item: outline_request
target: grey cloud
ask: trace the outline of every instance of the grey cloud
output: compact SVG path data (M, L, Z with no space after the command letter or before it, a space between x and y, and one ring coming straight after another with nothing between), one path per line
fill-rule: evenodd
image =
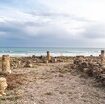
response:
M50 27L50 29L46 27L43 32L42 30L40 31L39 32L37 36L30 36L30 33L23 32L25 31L22 28L27 24L23 25L18 25L12 24L12 25L10 24L9 26L9 23L7 27L6 23L4 27L3 25L3 28L0 28L0 32L1 30L7 33L5 34L8 36L4 37L0 37L0 46L6 46L10 47L10 46L14 47L18 46L16 47L20 46L22 47L26 46L30 47L47 46L72 46L72 47L77 46L81 46L81 44L83 44L82 47L87 44L86 43L85 41L84 43L84 41L80 39L76 39L76 40L71 38L67 38L65 39L57 37L59 33L62 37L62 35L66 36L68 33L65 31L61 29L56 27L55 28ZM25 35L28 34L27 36ZM13 32L12 30L13 28ZM47 29L49 30L46 30ZM5 31L6 30L8 31Z
M71 14L72 15L65 13L59 13L47 12L43 12L39 11L41 12L38 11L34 12L28 13L31 14L34 16L40 16L53 18L62 17L65 19L68 18L74 20L85 22L92 22L90 20L86 19L83 17L76 16Z
M2 37L1 35L0 41L1 45L0 46L24 46L22 47L26 46L30 47L39 46L70 46L74 47L79 46L81 47L82 44L82 47L87 46L85 45L89 42L85 40L79 39L68 38L64 39L57 37L59 33L61 36L64 35L66 36L68 33L60 28L61 27L53 27L47 26L45 29L46 24L44 27L45 28L44 31L40 30L37 36L31 36L29 32L28 34L24 29L26 27L26 23L28 26L29 24L35 27L37 27L38 24L34 24L30 22L22 23L9 22L11 21L4 23L1 24L0 22L0 31L5 32L6 32L6 37ZM85 37L87 37L86 35Z
M24 39L23 33L24 35L25 33L23 30L22 25L20 25L14 24L10 22L6 22L4 23L0 23L0 30L1 34L2 32L6 34L1 36L2 37L8 38L11 37L13 38L14 37L18 39L23 38Z
M95 39L105 38L105 25L101 24L97 24L99 23L93 25L89 25L89 26L85 28L85 32L82 34L85 38L92 39L94 38Z
M60 13L46 12L43 12L39 11L41 12L37 11L36 12L32 12L31 14L37 16L61 16L68 17L70 15L66 14Z
M83 35L84 39L84 40L80 38L78 39L73 39L72 37L68 37L65 39L60 38L60 36L69 36L73 34L71 33L69 33L65 30L60 27L58 27L55 25L50 24L49 22L45 22L37 20L37 21L30 20L17 22L18 21L11 21L7 20L4 22L0 22L0 32L5 32L6 36L0 36L0 43L3 45L11 45L20 46L18 45L27 46L42 46L40 45L49 46L81 46L82 43L84 47L88 42L87 39L96 38L100 37L100 33L102 38L104 35L104 28L102 28L102 25L94 24L96 25L91 25L91 24L87 27L83 27L87 30L82 34L79 35ZM33 27L34 29L33 33L27 32L27 26L29 27ZM64 15L62 14L49 14L48 17L51 16L49 17L56 16L54 17ZM36 32L35 28L39 28L39 30L40 31ZM75 20L78 20L78 17L75 17ZM66 19L66 15L65 18L63 19ZM42 20L44 18L43 16ZM38 35L33 35L36 34ZM33 16L35 16L34 14Z
M34 26L41 27L46 25L50 22L37 21L32 21L34 22L29 21L22 24L25 26ZM20 22L20 24L21 24L21 23Z
M29 21L21 23L19 22L13 21L15 22L11 21L4 21L6 22L1 22L0 25L0 31L1 33L5 33L6 35L6 37L14 37L18 39L18 38L22 39L21 38L25 39L23 38L27 38L31 37L29 38L33 37L37 37L35 36L38 35L42 36L42 38L47 37L45 36L49 37L48 36L51 38L54 34L54 37L59 34L66 33L62 31L64 30L62 30L55 26L50 25L46 23L47 24L43 24L43 22L41 23L42 22L37 23L39 22L31 22ZM31 26L34 30L32 33L28 32L27 31L27 26L31 28ZM36 30L34 29L38 28L39 30L36 34ZM34 35L35 34L37 35Z

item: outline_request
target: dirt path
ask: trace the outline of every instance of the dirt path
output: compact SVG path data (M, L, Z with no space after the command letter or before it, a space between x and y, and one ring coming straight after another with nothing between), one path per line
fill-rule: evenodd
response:
M87 77L83 78L81 75L76 72L70 72L71 69L67 69L66 64L52 64L48 65L44 65L36 66L36 68L30 69L22 69L14 70L14 74L15 72L20 73L27 73L27 78L26 76L27 81L17 89L20 89L25 92L24 93L22 97L18 99L15 99L15 103L14 102L14 101L6 99L6 102L9 102L7 103L5 103L5 101L2 102L2 104L101 104L105 104L105 88L101 86L97 85L94 79Z

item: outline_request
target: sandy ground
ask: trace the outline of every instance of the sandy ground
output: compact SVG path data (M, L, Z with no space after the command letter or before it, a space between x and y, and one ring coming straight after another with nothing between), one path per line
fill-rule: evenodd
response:
M70 67L70 64L66 63L55 63L51 64L39 64L34 68L29 68L15 69L13 70L13 74L21 74L22 78L18 80L22 83L19 83L19 85L15 87L11 90L12 89L7 90L7 95L1 98L0 103L1 104L105 104L105 88L103 87L99 84L92 78L86 76L76 70L72 70ZM12 79L11 82L12 82L16 79ZM16 78L18 78L17 76Z

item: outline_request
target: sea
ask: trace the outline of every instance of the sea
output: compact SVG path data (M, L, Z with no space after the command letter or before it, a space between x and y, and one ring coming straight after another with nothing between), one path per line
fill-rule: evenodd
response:
M99 55L101 50L105 50L102 48L77 48L63 47L1 47L0 50L0 56L4 55L17 56L33 56L31 55L40 56L45 56L47 51L50 51L51 55L54 56L75 56L79 55L90 56L90 55L97 56Z

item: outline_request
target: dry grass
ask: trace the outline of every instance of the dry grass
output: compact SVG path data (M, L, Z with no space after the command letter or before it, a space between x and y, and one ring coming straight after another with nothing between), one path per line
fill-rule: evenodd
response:
M7 104L6 102L8 102L8 104L12 104L17 104L17 100L22 98L24 94L24 91L20 89L20 86L24 84L24 81L26 81L26 77L25 76L27 75L23 74L12 74L8 75L2 75L6 77L8 86L7 89L6 93L8 94L5 96L0 97L0 104Z
M25 75L23 74L11 74L6 76L8 86L7 90L13 90L13 89L18 87L23 84L24 84L25 79Z

